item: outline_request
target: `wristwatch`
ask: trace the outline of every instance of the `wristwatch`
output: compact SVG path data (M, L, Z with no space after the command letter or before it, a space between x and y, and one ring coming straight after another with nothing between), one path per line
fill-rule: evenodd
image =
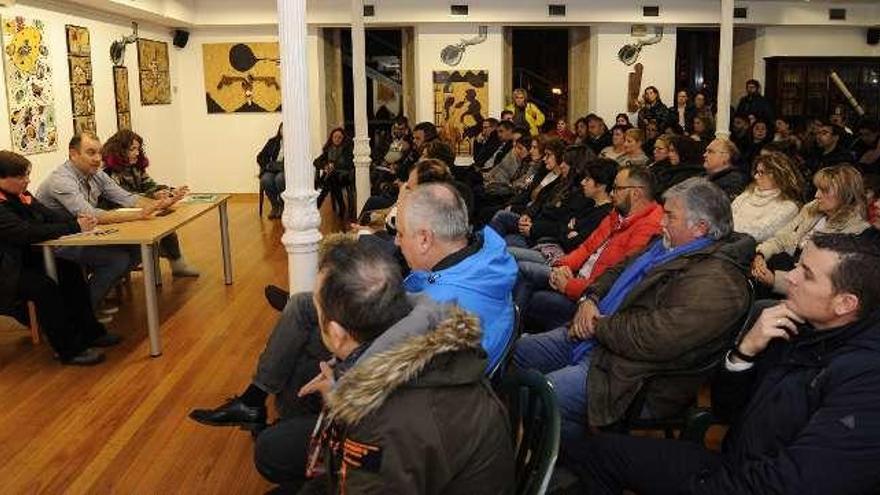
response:
M734 345L731 350L731 354L741 361L748 363L754 363L757 356L751 356L747 355L740 351L738 345Z

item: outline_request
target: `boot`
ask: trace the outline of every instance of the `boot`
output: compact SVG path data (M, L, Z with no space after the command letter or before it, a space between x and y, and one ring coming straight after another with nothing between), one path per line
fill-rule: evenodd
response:
M196 268L188 264L183 256L175 260L169 260L172 268L172 275L175 277L200 277L200 272Z

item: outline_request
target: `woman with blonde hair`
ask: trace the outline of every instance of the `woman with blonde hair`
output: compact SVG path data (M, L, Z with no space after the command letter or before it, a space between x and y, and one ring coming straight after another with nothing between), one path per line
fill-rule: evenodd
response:
M767 240L796 216L800 207L804 186L803 181L790 159L781 153L775 152L760 155L756 158L752 181L743 193L733 199L732 208L735 231L751 235L759 243Z
M626 131L624 135L623 154L614 159L622 166L644 166L648 164L649 159L642 148L645 138L645 133L640 129L634 128Z
M537 136L540 132L540 127L545 123L545 116L537 106L532 102L528 101L528 94L526 90L522 88L513 89L513 103L507 105L506 110L513 112L513 121L516 126L528 128L532 136Z
M859 172L850 165L838 165L821 169L814 175L813 182L816 188L815 200L803 206L798 215L773 236L757 246L757 254L752 267L753 276L764 285L772 287L774 292L781 294L787 294L786 272L793 268L793 264L806 242L816 233L851 234L858 234L870 227L865 218L866 210L863 181Z

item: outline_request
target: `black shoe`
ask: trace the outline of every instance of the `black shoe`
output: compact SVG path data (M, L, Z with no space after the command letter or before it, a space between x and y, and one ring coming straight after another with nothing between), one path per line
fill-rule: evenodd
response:
M233 397L222 405L215 409L196 409L190 412L189 417L194 420L200 423L212 426L238 426L244 430L250 430L259 429L265 427L266 421L266 406L249 406L243 403L239 397Z
M90 366L98 364L105 360L105 356L101 353L93 349L89 348L72 357L60 360L64 365L83 366Z
M270 306L274 308L280 312L283 311L289 299L290 293L274 285L267 285L264 290L265 296Z
M92 341L89 345L93 347L99 347L103 348L110 347L114 346L118 344L122 341L122 337L116 334L109 333L105 333Z

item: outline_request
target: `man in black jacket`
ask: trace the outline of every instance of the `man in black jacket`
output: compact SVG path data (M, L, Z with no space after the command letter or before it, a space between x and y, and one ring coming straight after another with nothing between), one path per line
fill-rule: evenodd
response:
M759 119L762 119L769 122L773 122L774 118L774 112L772 106L765 96L761 95L761 85L757 80L751 79L746 82L746 94L740 99L736 108L736 113L746 115L752 115Z
M846 131L841 127L829 122L824 122L816 128L816 138L817 146L807 158L806 162L807 166L811 173L815 174L819 170L831 166L843 164L853 165L856 160L856 156L843 144L843 137Z
M713 385L713 406L720 417L733 421L720 454L686 442L603 434L564 449L568 464L576 467L593 494L619 493L625 488L641 493L736 494L745 493L841 494L876 493L880 490L880 288L880 245L864 235L818 234L807 245L796 268L787 276L791 287L784 302L765 309L725 357L718 380Z
M32 244L79 232L93 229L97 223L96 217L83 214L76 218L55 212L45 207L27 192L31 164L25 157L9 151L0 151L0 275L0 314L15 313L16 305L28 300L35 304L40 327L62 363L73 365L92 365L103 361L104 355L92 348L114 345L120 341L118 336L107 333L105 328L96 320L80 265L61 259L57 260L58 282L49 278L44 269L42 257Z

